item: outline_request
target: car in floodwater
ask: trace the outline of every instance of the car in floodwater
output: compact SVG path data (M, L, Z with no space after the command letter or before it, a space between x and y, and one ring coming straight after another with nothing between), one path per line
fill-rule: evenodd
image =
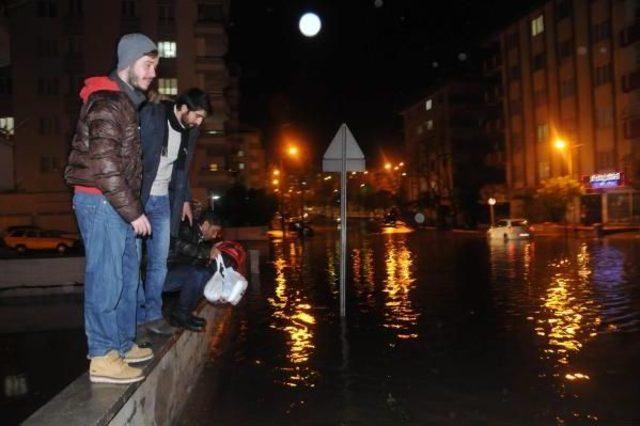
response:
M4 244L8 247L20 253L24 253L30 250L54 250L61 254L65 253L79 244L79 238L60 231L46 230L35 227L12 227L7 230L3 238Z
M495 226L490 227L487 232L488 239L514 240L531 238L533 235L530 225L526 219L518 218L499 219Z

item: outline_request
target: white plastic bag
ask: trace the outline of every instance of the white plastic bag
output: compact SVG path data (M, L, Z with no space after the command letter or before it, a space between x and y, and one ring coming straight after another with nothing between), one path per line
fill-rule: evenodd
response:
M237 305L243 296L247 288L248 284L247 280L239 273L231 267L224 268L224 278L222 299L233 305Z
M222 255L216 256L217 268L216 272L207 283L204 290L204 295L207 300L212 303L227 302L233 305L237 305L243 296L248 286L247 280L239 273L231 267L225 267Z
M204 291L204 296L209 302L214 303L223 302L222 295L224 282L224 278L223 273L224 269L223 262L220 256L216 257L217 266L218 266L217 270L214 274L209 280L205 286Z

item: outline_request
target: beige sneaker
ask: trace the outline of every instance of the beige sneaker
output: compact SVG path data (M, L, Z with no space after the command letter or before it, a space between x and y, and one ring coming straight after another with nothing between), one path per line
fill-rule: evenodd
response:
M125 384L132 383L144 380L144 376L141 369L131 367L122 360L117 351L113 350L103 356L91 358L90 367L90 381L94 383L104 383Z
M134 343L131 349L127 352L123 358L126 363L134 363L143 362L149 360L153 358L153 351L149 348L142 348L138 346L138 345Z

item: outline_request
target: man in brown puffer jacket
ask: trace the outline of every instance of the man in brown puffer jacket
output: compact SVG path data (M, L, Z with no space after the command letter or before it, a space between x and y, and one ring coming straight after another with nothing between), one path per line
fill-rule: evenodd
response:
M73 205L85 248L84 314L90 364L90 381L104 383L131 383L145 379L141 369L132 367L127 364L150 360L153 356L151 349L138 347L134 342L136 330L136 299L140 265L136 245L136 235L145 236L151 234L151 226L143 212L140 197L142 170L138 109L145 99L144 93L155 77L158 60L157 46L144 34L128 34L122 37L118 45L118 67L110 76L88 78L80 93L83 103L64 177L68 184L74 186Z

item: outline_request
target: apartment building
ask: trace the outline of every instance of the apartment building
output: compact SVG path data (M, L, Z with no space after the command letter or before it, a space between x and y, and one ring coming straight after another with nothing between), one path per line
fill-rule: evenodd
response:
M624 223L640 221L640 195L633 185L637 184L638 162L640 154L640 3L635 0L554 0L543 3L500 31L492 41L498 45L501 57L497 66L502 75L504 126L506 144L507 178L512 215L527 214L535 190L546 178L569 175L584 182L587 192L582 198L581 207L573 219L585 223Z
M486 94L491 86L478 75L468 75L450 79L432 88L422 99L403 111L405 147L408 165L406 185L409 201L424 206L428 222L435 224L460 226L469 225L480 219L481 191L485 185L500 185L501 161L496 157L494 166L489 166L488 159L491 153L499 149L500 143L495 141L495 135L486 131L499 117L494 108L487 108Z
M4 170L0 177L0 215L27 214L13 210L14 205L28 203L31 213L29 221L33 223L33 216L52 214L51 200L55 200L55 214L70 213L69 191L63 180L62 174L81 103L78 93L86 76L107 74L116 64L115 50L120 35L131 32L143 32L157 41L161 59L155 89L164 95L175 95L193 85L202 88L211 95L214 113L203 125L193 174L194 194L206 194L213 181L230 187L238 173L234 168L240 146L236 137L231 137L238 129L238 78L230 72L225 60L228 47L226 27L230 0L121 0L115 1L55 0L13 1L5 2L5 18L0 38L7 32L9 52L0 52L5 66L0 68L0 129L2 133L2 167L11 167L11 173Z

